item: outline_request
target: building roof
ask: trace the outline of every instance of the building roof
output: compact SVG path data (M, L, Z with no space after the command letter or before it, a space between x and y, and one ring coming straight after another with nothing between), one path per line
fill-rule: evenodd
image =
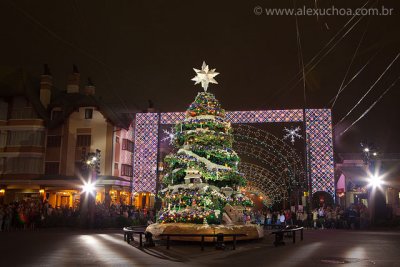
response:
M68 93L65 91L60 91L55 88L52 91L51 102L47 110L42 104L40 100L40 79L32 77L22 69L14 69L0 66L0 97L9 97L22 96L26 97L33 106L40 117L40 118L44 119L49 128L53 128L58 126L73 112L79 107L92 106L97 107L104 117L114 125L121 128L128 129L132 119L131 114L123 113L114 110L95 96L78 93ZM56 120L50 120L50 111L55 107L60 107L64 111L63 116Z
M121 128L128 129L131 122L128 116L124 114L116 112L96 97L92 95L86 95L79 93L67 93L66 91L56 92L53 91L53 95L52 100L49 106L49 110L56 107L60 107L63 111L63 115L59 118L49 122L49 128L53 128L58 126L67 118L78 108L83 107L97 107L104 117L114 125Z
M35 86L35 84L39 84L41 82L37 79L34 79L21 68L15 69L0 67L0 97L9 97L22 96L26 97L33 106L35 110L40 117L46 121L50 118L48 113L42 104L40 100L40 96L39 91Z

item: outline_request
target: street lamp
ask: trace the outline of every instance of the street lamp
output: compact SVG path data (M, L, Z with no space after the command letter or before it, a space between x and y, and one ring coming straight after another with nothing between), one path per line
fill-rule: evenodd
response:
M375 147L372 143L364 142L366 143L362 142L360 144L362 149L364 158L363 159L365 164L369 167L370 167L370 164L373 159L370 158L375 157L379 156L378 155L377 149Z
M86 182L85 181L83 185L82 186L82 193L86 193L92 195L93 197L95 190L95 183L93 183L90 181Z
M369 186L370 186L374 188L380 187L383 183L382 176L379 176L375 174L376 175L372 175L368 178Z
M85 153L82 155L83 157L82 161L85 169L87 170L87 175L86 179L82 179L83 184L81 185L82 191L82 195L83 201L81 201L81 213L82 223L83 223L91 228L94 224L96 193L96 185L97 175L100 174L100 160L101 154L99 149L96 149L96 151L87 154Z

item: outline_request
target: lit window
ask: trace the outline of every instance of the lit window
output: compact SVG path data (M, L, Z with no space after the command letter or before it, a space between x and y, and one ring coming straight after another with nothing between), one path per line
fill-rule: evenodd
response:
M121 176L125 176L132 177L133 175L133 170L131 165L123 164L121 166Z
M93 109L85 109L85 119L92 119L93 115Z

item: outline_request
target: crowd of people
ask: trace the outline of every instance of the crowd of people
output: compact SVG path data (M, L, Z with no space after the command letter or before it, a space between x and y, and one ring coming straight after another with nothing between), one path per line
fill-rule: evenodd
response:
M313 209L310 213L301 210L295 211L289 209L277 211L268 210L264 211L257 211L245 212L244 217L244 221L263 225L267 228L270 227L274 227L277 225L295 225L302 226L306 228L321 229L367 229L369 226L369 221L370 217L368 208L364 204L353 205L345 209L339 206L331 207L321 207Z
M368 208L364 205L360 204L358 205L352 205L346 209L339 206L333 207L323 207L317 208L308 213L304 211L295 211L287 209L278 211L266 210L245 211L243 215L243 222L264 225L266 228L278 225L298 225L306 228L321 229L367 229L369 226L369 213ZM22 229L34 229L38 227L69 226L81 226L82 213L79 208L63 207L53 207L47 201L32 200L24 200L7 204L0 204L0 231L8 231ZM153 222L156 214L154 210L150 209L138 209L133 206L115 204L107 205L99 203L95 205L92 227L98 228L117 227L135 224L140 225L149 224Z
M47 202L34 199L28 199L5 204L0 204L0 231L26 230L30 229L33 230L39 227L70 226L82 226L82 213L79 207L74 208L70 207L54 207ZM93 223L93 227L98 228L117 227L135 224L142 225L152 220L154 214L154 210L138 209L132 206L115 204L108 206L99 203L95 205Z

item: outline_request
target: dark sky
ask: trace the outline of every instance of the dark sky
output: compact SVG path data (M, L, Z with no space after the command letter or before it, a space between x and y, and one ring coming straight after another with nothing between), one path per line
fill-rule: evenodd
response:
M3 69L21 67L33 76L39 76L42 71L42 63L48 63L54 77L55 87L59 90L65 90L67 76L71 71L73 63L77 64L82 76L82 86L86 77L91 76L96 85L96 94L116 109L129 110L138 110L146 108L148 98L152 99L158 109L165 111L184 111L200 89L190 79L194 76L193 67L199 68L203 60L222 74L216 77L219 85L212 85L211 89L227 110L275 109L280 108L304 108L302 81L296 76L299 70L295 16L280 16L254 15L254 6L284 8L293 7L293 0L253 1L121 1L115 0L77 1L23 1L1 0L0 5L1 49L2 53L0 64ZM337 7L356 8L364 5L390 8L394 9L392 16L365 16L306 76L307 108L330 108L329 101L336 94L361 38L365 34L348 75L348 80L375 54L370 63L340 96L333 110L334 122L343 117L368 89L400 51L400 1L345 0L337 1L316 1L318 7ZM400 124L399 116L400 82L358 123L342 136L337 134L360 116L400 74L400 58L364 100L335 132L335 144L338 152L357 152L361 140L367 139L379 146L382 152L400 152L400 145L398 139ZM298 16L298 24L304 62L308 63L344 26L351 16ZM315 0L296 2L297 7L315 7ZM352 24L351 23L333 40L338 40Z

